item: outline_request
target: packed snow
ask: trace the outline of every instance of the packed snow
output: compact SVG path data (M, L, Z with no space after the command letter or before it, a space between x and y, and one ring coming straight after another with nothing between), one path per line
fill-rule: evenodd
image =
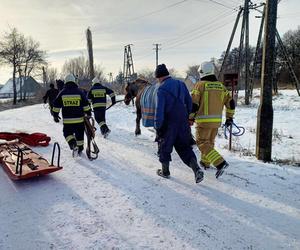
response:
M38 147L33 149L50 160L53 142L59 142L62 150L61 160L62 170L50 175L23 181L11 181L0 167L0 249L190 249L300 249L300 168L289 165L269 164L258 161L253 155L255 151L255 135L258 98L255 98L249 107L238 105L236 113L236 124L246 127L245 135L234 139L232 153L227 150L228 141L224 139L221 128L216 146L230 164L223 176L217 181L214 169L206 170L204 182L195 185L192 171L182 163L176 153L172 154L171 179L164 179L156 175L156 169L160 167L156 153L157 147L154 141L154 129L142 128L142 136L134 137L135 121L135 108L119 103L107 111L107 123L112 131L107 140L101 137L98 128L96 141L100 149L98 160L90 161L84 156L74 159L62 135L62 124L54 123L48 111L42 104L0 112L0 131L42 132L52 136L51 145L46 148ZM274 98L274 133L273 158L297 164L300 160L300 133L298 127L300 123L300 100L295 91L281 91L282 95ZM198 158L200 152L194 146Z

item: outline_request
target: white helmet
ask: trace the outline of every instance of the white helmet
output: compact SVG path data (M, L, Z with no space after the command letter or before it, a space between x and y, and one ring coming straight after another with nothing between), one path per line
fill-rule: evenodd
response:
M92 81L93 84L100 83L100 81L96 76Z
M203 62L201 65L200 73L200 77L202 78L207 76L214 75L215 77L215 67L213 63L214 62Z
M76 77L72 74L68 74L65 78L65 83L71 82L76 83Z

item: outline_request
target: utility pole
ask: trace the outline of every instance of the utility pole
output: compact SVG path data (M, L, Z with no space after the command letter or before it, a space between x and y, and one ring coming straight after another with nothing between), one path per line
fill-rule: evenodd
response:
M261 44L263 31L265 20L265 11L266 7L265 5L263 9L262 15L261 17L257 16L257 18L261 18L261 22L260 26L259 33L257 41L256 50L255 54L254 59L251 76L250 81L249 89L250 91L250 96L252 97L253 95L254 81L256 74L257 67L260 48L261 48Z
M152 44L156 47L152 49L156 51L156 68L158 64L158 51L162 49L158 47L162 45L157 43L156 44Z
M245 0L244 8L245 22L245 104L248 105L249 105L250 101L249 100L249 0Z
M47 76L46 71L44 65L42 68L43 82L43 84L45 88L48 87L47 84Z
M112 84L113 82L113 73L111 72L108 74L109 78L109 83Z
M124 54L123 71L123 76L122 83L126 83L132 80L136 77L136 75L134 71L133 56L132 58L131 46L134 44L129 44L125 46L124 47Z
M94 70L94 62L93 53L92 38L92 34L90 30L90 28L88 28L86 32L87 44L88 53L89 59L89 76L90 80L94 78L95 77Z
M262 66L261 85L260 105L258 110L257 121L257 130L256 151L256 155L258 159L266 162L271 161L272 145L273 118L272 95L272 81L274 80L273 73L274 75L275 52L276 20L277 22L277 8L278 0L267 0L266 3L265 31L264 35L263 54Z

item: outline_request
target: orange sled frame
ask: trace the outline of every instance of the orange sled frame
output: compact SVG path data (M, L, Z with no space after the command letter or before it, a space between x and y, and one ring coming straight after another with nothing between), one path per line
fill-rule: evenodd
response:
M0 144L0 163L11 179L15 180L26 179L42 175L45 175L62 169L63 168L59 165L60 161L60 146L56 141L54 144L52 154L51 165L47 160L37 153L33 151L25 144L21 142L10 142L8 143ZM56 147L58 152L57 159L57 165L53 165L54 161Z

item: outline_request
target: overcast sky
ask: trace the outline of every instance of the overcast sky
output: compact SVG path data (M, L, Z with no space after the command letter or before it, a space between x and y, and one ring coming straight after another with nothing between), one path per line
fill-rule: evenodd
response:
M0 9L1 13L0 36L11 27L16 27L19 31L27 36L31 36L41 44L41 49L46 50L48 54L48 59L52 67L57 67L59 71L65 60L82 55L87 55L85 32L88 26L92 30L95 62L103 67L106 74L113 71L114 77L122 67L123 63L124 44L132 44L133 58L136 71L147 68L155 69L155 54L153 43L161 43L159 54L159 63L165 63L168 67L177 69L182 74L189 65L198 64L213 57L218 57L226 48L237 12L236 7L242 4L243 0L108 0L0 0ZM281 34L290 29L296 29L300 23L300 0L282 0L279 5L278 12L278 29ZM260 20L254 17L259 14L252 10L250 24L250 44L255 45ZM0 66L0 83L4 84L11 74L11 70ZM233 46L237 46L239 42L235 39ZM254 4L261 1L253 0Z

